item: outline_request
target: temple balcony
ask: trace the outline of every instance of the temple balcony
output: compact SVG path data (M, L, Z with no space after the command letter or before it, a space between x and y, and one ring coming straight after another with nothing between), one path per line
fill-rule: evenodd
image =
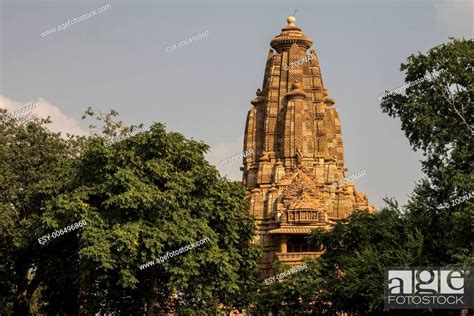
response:
M285 263L291 265L296 265L302 262L303 258L315 258L319 257L322 253L323 252L291 252L283 253L279 252L281 253L276 253L277 260L281 263Z
M326 222L328 219L327 215L323 214L319 211L312 209L300 209L298 210L288 210L287 213L287 222L290 224L316 224L319 222Z

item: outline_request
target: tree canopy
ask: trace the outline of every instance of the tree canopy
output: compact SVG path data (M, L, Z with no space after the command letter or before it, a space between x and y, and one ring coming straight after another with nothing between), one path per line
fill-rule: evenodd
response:
M2 125L1 144L3 186L6 190L1 199L2 215L2 258L9 258L2 276L8 283L2 304L2 313L8 314L16 306L18 315L36 311L49 313L86 314L116 312L123 314L153 314L153 310L198 311L204 315L225 308L244 307L248 302L255 285L257 249L249 243L254 231L254 219L249 215L245 192L241 185L224 178L203 158L208 146L203 143L187 139L178 133L167 132L162 124L156 123L147 130L134 135L135 126L127 127L112 120L116 113L98 114L89 109L87 113L103 122L103 133L95 132L90 137L65 139L48 132L43 121L32 121L22 125L12 122L7 126ZM209 242L146 269L139 269L140 265L207 237ZM86 226L54 239L42 246L38 243L37 238L74 223L85 219ZM124 136L109 146L104 146L105 140L118 135ZM20 301L18 294L24 292L24 297Z

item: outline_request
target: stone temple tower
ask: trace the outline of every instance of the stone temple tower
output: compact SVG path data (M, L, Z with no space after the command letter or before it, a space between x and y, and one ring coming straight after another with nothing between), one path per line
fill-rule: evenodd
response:
M334 103L323 83L320 66L315 50L311 48L313 41L295 25L295 17L289 16L288 23L279 35L273 37L266 64L262 89L258 89L255 98L250 102L253 106L248 113L245 130L244 151L252 149L254 154L244 158L243 183L248 188L251 202L251 212L257 219L257 233L256 242L262 246L265 254L260 263L261 272L264 277L274 273L274 263L279 262L294 265L299 263L303 257L316 257L320 255L319 251L309 246L304 237L317 227L328 227L333 221L345 217L353 211L365 209L374 210L369 204L365 194L357 192L353 183L342 181L345 176L343 144L339 116Z

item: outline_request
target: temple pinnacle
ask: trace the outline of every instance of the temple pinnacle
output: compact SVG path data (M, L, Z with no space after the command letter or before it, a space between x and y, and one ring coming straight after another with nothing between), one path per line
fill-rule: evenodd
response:
M287 19L288 26L297 26L295 25L296 19L294 16L289 16Z

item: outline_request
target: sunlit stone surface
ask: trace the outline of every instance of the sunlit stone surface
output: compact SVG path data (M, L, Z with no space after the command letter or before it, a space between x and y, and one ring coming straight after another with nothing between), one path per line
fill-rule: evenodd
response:
M283 28L281 33L272 39L264 74L263 88L257 90L257 96L251 101L253 108L249 110L245 128L244 151L253 150L254 154L244 158L243 182L250 192L251 212L256 218L258 230L256 241L264 248L264 256L260 263L263 278L275 273L273 264L278 261L295 265L301 262L302 257L317 257L321 253L316 249L310 248L303 237L316 227L327 227L333 221L348 216L353 210L364 209L374 210L364 193L357 192L353 183L341 181L345 176L343 144L339 116L333 99L329 97L328 91L324 86L316 51L311 48L313 41L297 26L295 17L289 17L287 26Z

